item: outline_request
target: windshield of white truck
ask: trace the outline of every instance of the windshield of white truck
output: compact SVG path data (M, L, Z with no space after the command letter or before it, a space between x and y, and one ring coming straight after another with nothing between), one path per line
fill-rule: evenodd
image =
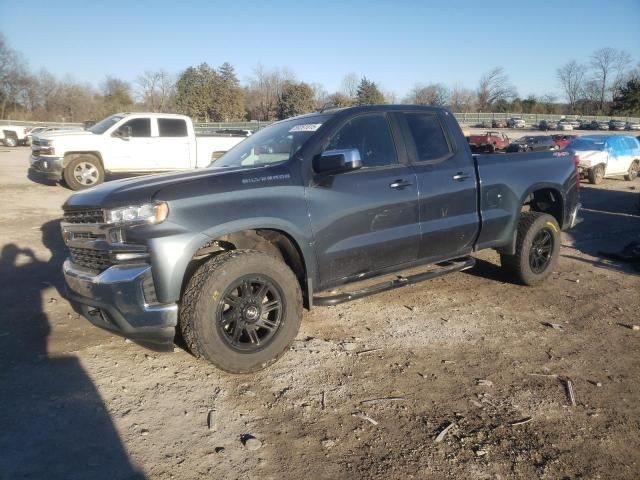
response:
M120 121L124 117L120 115L113 115L108 117L97 123L87 130L87 131L91 132L95 134L102 134L108 130L112 126L116 123Z
M328 116L317 115L276 123L259 131L240 143L210 165L211 168L219 168L238 167L251 168L283 162L293 157L310 137L319 129L323 122L327 120Z

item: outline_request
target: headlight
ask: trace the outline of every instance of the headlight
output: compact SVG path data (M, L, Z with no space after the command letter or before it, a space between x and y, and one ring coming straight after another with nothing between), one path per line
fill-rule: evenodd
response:
M105 217L106 222L112 224L135 223L141 223L156 224L161 223L167 218L169 211L168 203L145 204L138 206L132 206L106 210Z

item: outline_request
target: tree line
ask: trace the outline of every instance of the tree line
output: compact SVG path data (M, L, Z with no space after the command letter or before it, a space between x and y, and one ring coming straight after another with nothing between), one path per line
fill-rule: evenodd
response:
M401 103L447 107L455 112L501 112L551 114L599 114L640 115L640 64L633 69L631 55L621 50L606 48L594 52L587 64L571 60L556 70L556 77L564 98L549 95L520 97L503 67L496 67L481 75L476 87L472 89L459 85L447 86L440 83L416 83L403 98L383 89L380 84L366 77L351 73L344 76L337 92L327 92L321 84L300 81L289 68L267 68L259 64L243 84L239 80L233 66L227 62L215 68L205 63L188 68L176 75L161 69L143 72L132 83L110 75L96 86L67 77L59 78L44 70L31 71L21 54L11 47L0 33L0 117L25 120L78 122L88 120L98 120L115 112L128 111L176 112L188 115L197 121L214 122L253 120L263 121L281 119L313 111L326 106L344 106L389 103Z

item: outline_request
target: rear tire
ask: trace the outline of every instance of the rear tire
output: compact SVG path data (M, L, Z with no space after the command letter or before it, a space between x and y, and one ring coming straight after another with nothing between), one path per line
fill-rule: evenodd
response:
M11 137L5 137L3 141L4 146L7 147L16 147L17 145L17 141L15 138Z
M72 190L76 191L89 188L97 185L103 183L105 176L104 170L99 159L92 155L82 155L77 157L67 164L63 172L63 179L67 186Z
M625 180L630 181L631 181L638 177L638 176L640 169L640 161L636 160L634 160L631 165L629 169L629 173L624 176Z
M514 255L501 254L501 264L503 269L513 275L519 283L530 286L538 284L547 278L552 272L558 263L560 248L560 228L555 218L548 214L536 212L522 212L516 234L516 251Z
M296 276L284 262L268 254L250 250L234 250L217 255L199 267L189 281L182 298L179 316L179 328L188 347L195 356L206 359L220 369L232 373L248 373L264 369L279 359L288 349L298 332L302 316L302 293Z
M605 169L604 165L598 165L588 170L588 179L590 183L596 185L602 183L605 173Z

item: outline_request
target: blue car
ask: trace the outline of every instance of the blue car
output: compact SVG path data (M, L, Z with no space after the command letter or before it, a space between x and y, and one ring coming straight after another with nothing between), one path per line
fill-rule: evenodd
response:
M623 176L628 181L633 180L637 177L640 170L640 143L638 139L632 136L622 135L590 135L576 138L566 148L574 153L578 158L578 163L581 176L586 177L593 184L599 184L605 178Z

